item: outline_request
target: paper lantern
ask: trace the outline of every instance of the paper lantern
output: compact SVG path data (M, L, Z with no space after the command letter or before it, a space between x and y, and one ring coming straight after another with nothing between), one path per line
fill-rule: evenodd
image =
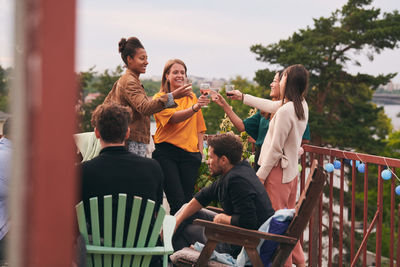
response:
M357 168L360 173L364 173L365 171L365 164L363 163L361 163Z
M324 165L324 169L328 172L331 173L329 172L333 172L334 168L334 165L332 163L328 163Z
M396 194L399 195L400 195L400 185L398 185L395 189Z
M388 170L386 169L381 172L381 177L385 180L390 180L392 175L392 173Z
M340 169L341 167L341 162L339 160L335 160L333 163L335 169Z

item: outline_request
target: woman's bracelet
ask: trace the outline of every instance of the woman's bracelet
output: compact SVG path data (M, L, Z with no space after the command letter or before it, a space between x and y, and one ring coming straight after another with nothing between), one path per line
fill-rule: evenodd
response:
M195 110L194 108L195 104L193 104L192 107L192 111L195 112L195 113L199 111L200 110Z
M241 100L243 103L244 99L244 94L242 92L242 96Z

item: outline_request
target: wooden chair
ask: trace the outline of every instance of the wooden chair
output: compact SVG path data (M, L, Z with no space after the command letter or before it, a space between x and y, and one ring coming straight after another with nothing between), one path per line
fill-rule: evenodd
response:
M133 267L141 266L145 267L149 266L152 255L163 255L163 266L167 267L168 261L168 255L173 253L173 249L171 240L175 226L175 217L166 214L164 208L160 206L152 229L150 229L150 225L153 215L155 204L153 200L148 200L146 206L143 218L139 218L142 200L140 197L134 197L129 225L124 228L127 194L119 194L115 238L112 238L112 195L104 196L104 237L100 237L98 199L95 197L90 199L91 235L88 235L87 224L84 209L84 205L82 201L76 205L79 230L85 240L87 253L86 259L88 267L111 266L135 266ZM161 231L161 226L163 230L163 246L156 246L157 241ZM124 231L128 231L125 245L123 245ZM138 237L135 243L135 237L138 232ZM141 225L140 229L136 229L138 225Z
M205 227L205 234L208 239L197 261L193 266L200 267L207 266L210 257L217 244L221 242L238 245L244 247L249 257L251 262L254 267L259 267L264 266L256 249L261 239L276 241L280 243L273 257L272 263L272 267L283 266L299 239L307 225L307 224L313 213L315 207L323 190L327 175L321 166L317 166L317 162L315 159L312 164L305 188L299 199L293 219L286 232L285 235L278 235L266 233L254 230L250 230L229 225L216 223L204 220L196 219L193 223Z

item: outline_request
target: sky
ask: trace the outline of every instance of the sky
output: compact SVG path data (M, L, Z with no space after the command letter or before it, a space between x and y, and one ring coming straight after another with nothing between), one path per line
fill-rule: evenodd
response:
M233 79L238 75L252 80L256 70L271 67L268 63L257 61L254 53L250 52L250 47L255 44L268 45L289 37L296 31L313 25L313 18L325 17L345 4L347 0L286 0L282 1L252 0L204 0L200 1L172 0L167 1L157 0L138 1L126 0L77 0L77 16L76 71L85 71L92 67L97 71L111 70L122 63L118 50L118 43L121 38L135 36L141 40L149 57L149 64L143 78L161 75L165 62L172 58L182 59L187 65L189 75L211 78ZM361 67L350 65L344 67L352 73L362 72L375 75L381 73L400 72L400 47L396 50L387 50L376 56L373 62L369 62L364 52L353 56L361 62ZM13 55L14 0L0 0L0 64L7 67L13 65L12 55ZM382 11L391 12L395 9L400 10L400 0L374 0L373 6L381 8ZM396 75L392 82L400 83L400 75Z

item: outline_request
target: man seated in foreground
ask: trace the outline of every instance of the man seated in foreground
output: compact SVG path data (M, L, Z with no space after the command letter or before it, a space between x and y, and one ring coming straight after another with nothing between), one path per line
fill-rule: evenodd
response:
M130 110L122 106L115 104L104 104L97 107L93 113L92 120L96 137L100 139L100 143L102 148L98 156L81 164L82 178L82 199L84 203L87 217L89 213L89 199L93 197L98 197L100 218L101 225L103 222L103 196L108 195L113 195L113 227L115 230L117 204L118 194L123 193L127 194L127 212L125 216L125 225L129 224L130 212L132 209L133 196L138 196L143 198L142 203L142 208L148 199L150 199L156 202L156 211L162 203L163 183L163 174L158 162L152 159L141 157L129 152L124 146L130 132L129 125L132 118L132 114ZM104 227L100 226L101 232Z
M173 238L173 246L176 251L193 244L197 241L201 243L205 244L206 240L203 227L191 224L195 218L213 221L219 223L228 224L248 229L257 230L268 218L274 214L268 194L257 177L255 172L246 160L241 161L243 146L241 140L236 136L232 134L220 134L208 140L209 149L208 154L209 155L208 164L210 172L213 176L222 175L219 179L209 186L204 188L196 194L190 202L181 208L176 215L176 231ZM241 247L227 244L218 244L216 250L221 253L228 253L235 257L239 254ZM216 200L222 205L223 213L218 214L204 209L210 202Z

